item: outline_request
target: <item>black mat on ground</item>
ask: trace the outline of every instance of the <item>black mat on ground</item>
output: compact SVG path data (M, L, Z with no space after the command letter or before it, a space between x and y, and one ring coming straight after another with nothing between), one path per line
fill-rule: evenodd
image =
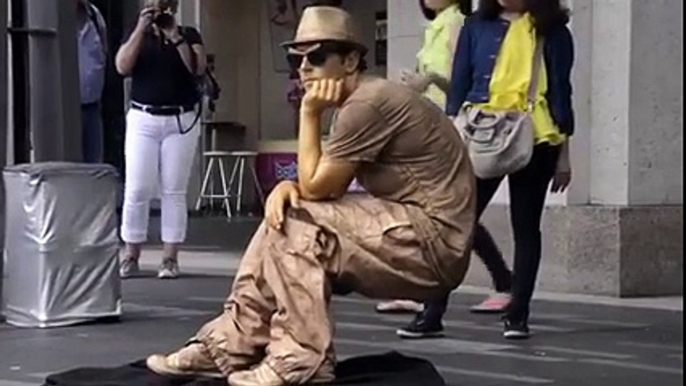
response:
M362 357L350 359L339 363L336 370L337 380L333 385L383 386L446 386L445 382L431 363L425 360L403 356L397 353L391 353L383 355ZM117 368L87 368L74 370L59 374L49 376L43 386L226 386L226 380L162 377L150 372L146 367L143 360L129 365Z

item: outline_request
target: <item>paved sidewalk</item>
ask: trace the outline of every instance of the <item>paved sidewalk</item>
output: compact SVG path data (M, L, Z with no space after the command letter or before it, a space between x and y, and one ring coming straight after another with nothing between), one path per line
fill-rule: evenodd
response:
M644 298L636 299L622 299L609 297L553 293L549 292L536 292L535 299L553 302L572 303L642 309L648 309L683 312L683 297ZM180 256L180 264L182 271L189 274L229 276L234 275L240 263L241 252L196 249L183 251ZM141 261L141 266L144 270L155 271L160 264L162 253L158 247L144 251ZM487 295L491 289L467 286L463 286L458 289L458 293L477 295Z
M393 351L429 359L437 366L451 386L513 386L544 385L567 386L679 386L683 384L683 312L676 312L541 300L535 302L532 326L536 336L529 342L508 342L501 338L502 328L497 316L477 316L468 313L468 307L483 298L464 290L453 297L446 321L447 336L442 339L410 342L398 340L394 330L408 322L410 316L386 316L373 313L374 301L354 296L334 299L337 350L340 358ZM218 314L232 280L226 277L186 275L175 281L155 280L153 271L143 278L123 282L125 314L120 323L91 325L49 330L23 330L0 324L0 386L19 386L40 385L47 374L84 366L118 366L157 352L167 352L178 347L206 321Z
M424 357L436 364L451 386L516 386L520 385L593 386L675 386L683 384L683 298L641 299L621 299L538 292L534 303L532 325L535 335L531 341L516 343L504 341L498 316L480 316L468 314L469 306L482 300L488 289L463 286L453 296L445 322L446 338L417 342L400 341L394 331L408 322L411 316L386 316L373 313L375 301L353 296L333 299L337 325L337 351L341 358L395 350L410 355ZM199 326L219 312L248 241L258 224L256 220L229 223L223 218L195 220L189 230L189 242L180 256L182 278L174 281L159 281L154 276L162 255L159 243L146 249L142 258L143 277L123 282L124 315L120 323L90 325L48 330L22 330L0 323L0 386L40 385L47 374L84 366L116 366L142 358L151 353L173 350L196 331ZM151 241L160 236L152 228Z
M182 270L188 273L199 274L221 275L225 276L233 274L238 266L242 252L261 221L259 218L239 218L229 221L222 217L192 217L190 221L188 238L189 242L180 258ZM674 311L683 311L683 297L632 299L621 299L606 297L541 292L536 292L536 299L558 302L581 303L641 309L650 309ZM150 241L157 244L147 250L142 261L145 269L156 270L161 258L159 241L159 219L152 219ZM464 286L459 289L459 293L483 294L488 293L489 289Z
M180 253L179 260L180 267L183 272L187 274L207 275L226 276L226 277L234 275L239 265L242 254L239 252L191 250L187 250ZM143 270L153 271L157 270L162 260L162 249L145 249L141 257L140 264Z

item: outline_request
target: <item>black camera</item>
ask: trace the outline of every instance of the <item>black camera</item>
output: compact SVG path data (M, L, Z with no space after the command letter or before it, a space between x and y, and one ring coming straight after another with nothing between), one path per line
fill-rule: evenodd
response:
M165 12L156 15L153 21L153 23L159 27L161 29L167 29L171 28L174 24L175 23L175 19L173 15Z

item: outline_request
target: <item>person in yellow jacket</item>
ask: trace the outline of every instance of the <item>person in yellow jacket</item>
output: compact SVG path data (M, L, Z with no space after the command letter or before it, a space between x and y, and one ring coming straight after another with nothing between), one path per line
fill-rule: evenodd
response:
M456 50L459 34L467 14L471 8L471 0L420 0L420 6L425 17L430 21L425 31L423 45L417 56L417 67L415 72L403 72L401 81L424 95L444 110L446 103L446 92L450 89L450 84L454 54Z
M423 45L417 56L417 68L415 72L404 71L400 81L422 94L437 105L443 110L446 106L447 93L450 88L454 54L456 50L460 31L465 19L465 15L470 13L472 0L419 0L420 6L424 15L429 22L425 32ZM420 313L424 306L413 301L400 300L379 303L376 308L377 312L384 313Z

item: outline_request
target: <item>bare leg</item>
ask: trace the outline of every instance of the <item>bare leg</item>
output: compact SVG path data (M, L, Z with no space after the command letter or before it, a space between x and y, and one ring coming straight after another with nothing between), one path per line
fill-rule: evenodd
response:
M161 265L158 273L158 277L162 279L176 279L179 275L179 267L178 258L179 248L179 244L173 243L165 243L164 246L163 255Z
M178 259L179 248L179 244L167 243L165 243L164 246L163 258L177 261Z
M133 260L137 262L140 258L141 254L141 244L126 243L124 251L124 259L127 260Z

